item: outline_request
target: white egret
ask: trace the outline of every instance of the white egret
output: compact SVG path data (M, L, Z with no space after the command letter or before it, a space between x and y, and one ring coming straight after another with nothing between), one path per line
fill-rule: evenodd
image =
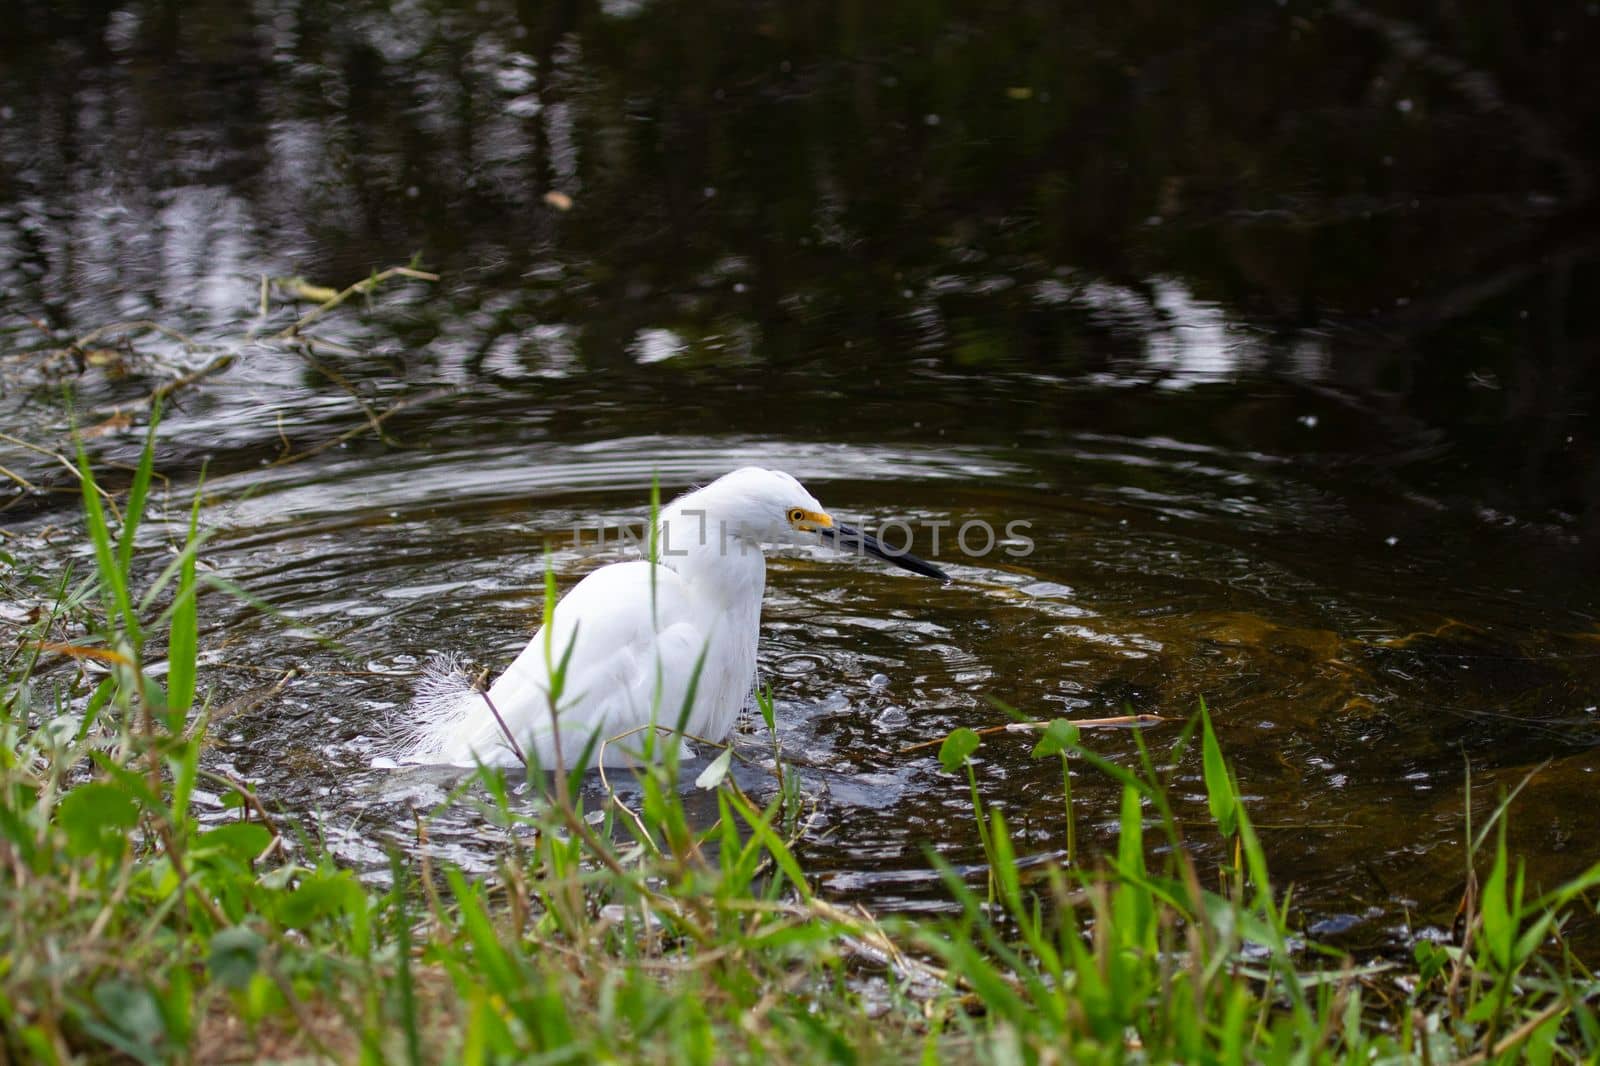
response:
M643 744L641 728L677 725L686 702L692 700L682 726L685 733L717 742L726 737L753 690L765 572L762 544L813 537L880 558L912 571L948 582L945 572L912 555L890 551L878 539L835 521L793 475L747 466L668 503L659 513L658 563L642 560L609 564L589 574L558 601L546 633L542 628L486 693L476 691L459 671L434 671L419 688L400 757L411 763L516 765L523 757L547 769L577 764L591 740L625 739L604 745L606 763L630 763ZM552 677L560 680L552 714Z

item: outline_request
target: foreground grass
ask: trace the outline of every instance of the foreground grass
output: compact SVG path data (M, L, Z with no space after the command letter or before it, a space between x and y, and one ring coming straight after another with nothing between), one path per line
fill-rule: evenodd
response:
M1600 1053L1599 984L1559 935L1600 879L1600 866L1547 894L1531 891L1506 847L1504 805L1471 838L1470 877L1458 943L1418 942L1413 965L1400 971L1312 949L1294 930L1204 710L1171 750L1123 767L1084 748L1070 723L1053 723L1034 752L1063 766L1063 837L1074 851L1069 764L1121 782L1120 842L1114 856L1018 869L1003 815L980 805L971 730L954 732L939 753L948 771L967 776L991 874L981 889L945 871L960 915L944 920L883 920L838 907L813 893L799 857L792 776L769 805L758 805L713 765L700 783L717 791L720 819L708 828L689 824L670 756L639 778L639 806L583 811L573 781L557 779L534 814L511 802L504 775L483 773L475 786L493 819L511 830L496 876L475 881L416 854L394 854L389 885L362 883L244 786L205 768L206 715L197 668L197 509L169 567L136 589L133 544L152 473L148 448L117 523L80 462L92 575L26 576L8 559L7 594L38 596L42 608L6 658L0 706L0 1061L238 1061L290 1057L372 1062L827 1061L945 1060L1162 1062L1593 1061ZM1200 744L1211 816L1234 859L1220 870L1197 870L1168 802L1164 771L1191 742ZM205 825L193 813L197 789L221 795L237 817ZM96 637L66 640L66 622L89 624Z

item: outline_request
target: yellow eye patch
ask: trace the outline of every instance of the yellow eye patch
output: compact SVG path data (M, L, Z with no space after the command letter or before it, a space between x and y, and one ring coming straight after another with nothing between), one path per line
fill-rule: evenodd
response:
M792 527L801 531L811 531L832 528L834 523L831 517L825 513L808 510L796 507L790 509L787 513L787 517Z

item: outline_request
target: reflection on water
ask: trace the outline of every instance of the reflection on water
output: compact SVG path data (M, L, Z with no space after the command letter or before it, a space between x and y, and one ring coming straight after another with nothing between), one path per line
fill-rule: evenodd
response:
M805 856L830 891L904 909L942 906L928 848L969 869L980 860L963 789L919 743L999 720L991 696L1035 714L1187 713L1207 699L1283 876L1322 933L1382 942L1408 920L1446 922L1459 887L1462 783L1470 765L1480 806L1542 764L1516 809L1520 843L1543 880L1593 859L1578 821L1598 763L1594 388L1593 95L1584 8L1435 13L1427 24L1353 3L1140 11L1024 4L1005 18L959 3L935 20L917 3L823 5L804 17L761 5L342 5L337 16L304 2L24 4L0 53L0 409L13 437L61 447L60 386L70 382L91 453L117 477L153 387L232 354L228 369L173 395L158 451L176 503L206 474L207 563L270 601L280 618L207 597L218 760L310 818L351 862L382 866L383 842L451 793L451 774L372 768L420 661L448 648L498 670L532 631L546 557L564 585L627 549L597 532L644 513L652 477L672 491L752 461L788 469L844 514L912 521L928 554L932 523L1028 521L1029 554L938 552L957 582L941 590L861 560L791 549L773 558L761 664L778 698L780 740L818 805ZM1061 848L1055 767L1027 759L1028 737L1000 733L980 750L980 782L1035 860ZM76 488L53 457L4 444L0 504L8 534L45 559ZM393 285L320 321L314 348L271 339L304 308L261 298L263 275L340 285L416 253L443 281ZM429 846L475 869L492 853L493 833L464 801L441 814ZM1091 844L1110 844L1116 796L1086 772L1074 784ZM185 335L147 333L70 343L109 322L153 317ZM1204 823L1198 765L1179 763L1181 817ZM763 738L744 733L746 786L767 789ZM1113 758L1134 759L1134 739L1120 731L1093 738ZM168 526L144 528L145 562L158 567Z

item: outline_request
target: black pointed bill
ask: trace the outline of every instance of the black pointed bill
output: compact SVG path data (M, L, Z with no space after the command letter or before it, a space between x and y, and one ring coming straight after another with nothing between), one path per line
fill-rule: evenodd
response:
M952 581L947 573L933 564L906 551L897 551L886 546L877 537L841 523L836 523L826 527L817 529L823 540L843 551L856 552L872 556L909 571L944 582Z

